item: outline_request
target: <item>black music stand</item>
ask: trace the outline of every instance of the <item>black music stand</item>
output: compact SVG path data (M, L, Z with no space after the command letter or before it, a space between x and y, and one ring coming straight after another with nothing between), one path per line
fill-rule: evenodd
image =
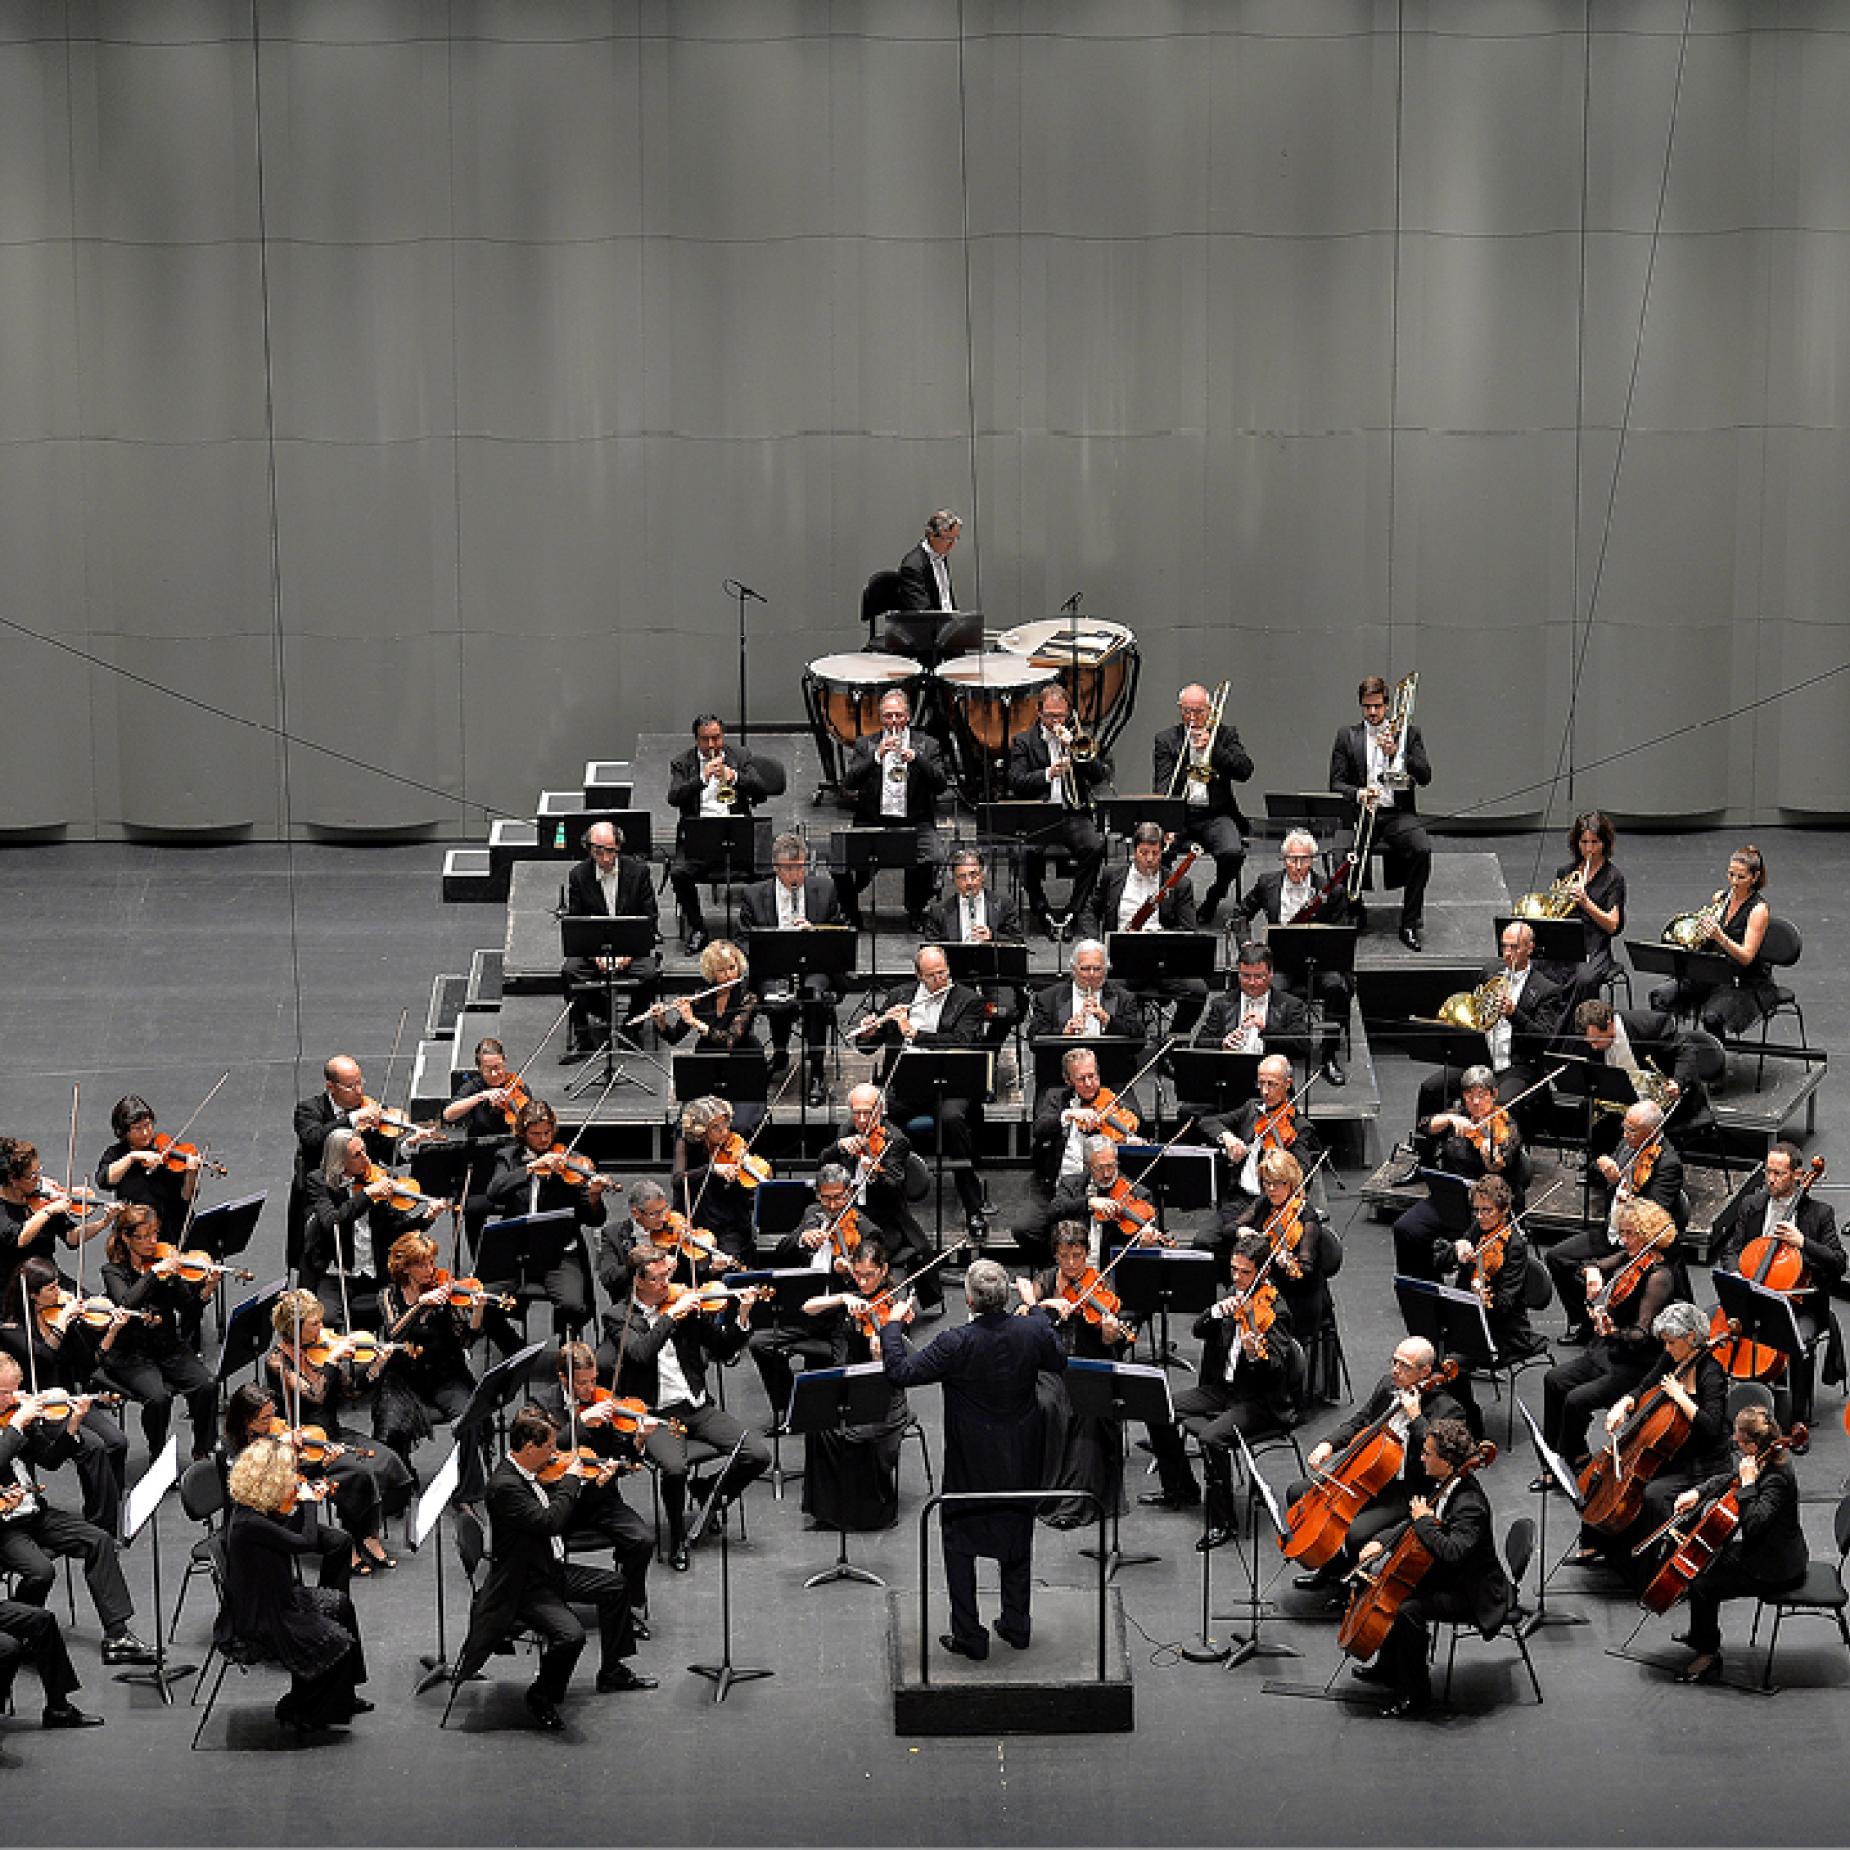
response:
M1022 860L1027 849L1045 844L1061 827L1068 812L1064 806L1039 798L976 803L978 842L1007 843L1013 900L1019 909L1023 889Z
M1035 1036L1031 1041L1036 1097L1050 1086L1063 1083L1061 1064L1065 1054L1077 1046L1095 1052L1102 1082L1115 1091L1137 1072L1147 1045L1142 1038L1127 1036Z
M983 650L985 617L981 611L964 610L892 611L882 614L883 629L880 650L914 658L930 669L951 656Z
M1430 1341L1441 1359L1456 1358L1465 1369L1493 1372L1499 1361L1482 1302L1475 1293L1404 1275L1395 1275L1392 1286L1408 1333Z
M1551 1098L1557 1090L1575 1095L1581 1100L1579 1134L1581 1147L1592 1155L1596 1127L1602 1114L1620 1117L1637 1099L1637 1089L1626 1069L1609 1065L1602 1056L1551 1051L1546 1057L1552 1067L1568 1067L1567 1083L1551 1089ZM1593 1195L1598 1173L1592 1160L1588 1162L1581 1176L1581 1220L1589 1225L1593 1223Z
M733 889L736 881L749 878L756 872L758 819L748 813L718 817L698 815L682 817L677 832L677 845L681 858L693 865L721 866L725 897L726 938L733 937Z
M645 958L653 954L657 935L657 922L644 915L572 915L560 918L562 956L567 959ZM607 1022L601 1067L589 1066L564 1089L569 1099L594 1086L630 1085L645 1091L652 1090L645 1082L628 1074L616 1058L618 1041L624 1041L624 1051L642 1058L642 1050L620 1030L616 1002L619 985L629 988L628 973L606 968L599 983L577 985L580 994L589 989L602 990Z
M235 1306L229 1314L216 1369L216 1381L222 1385L241 1368L255 1365L271 1346L274 1336L271 1314L274 1305L288 1287L287 1279L280 1279L260 1286Z
M1204 1249L1147 1247L1139 1246L1124 1257L1116 1267L1117 1293L1128 1313L1142 1321L1155 1316L1160 1326L1154 1365L1163 1368L1182 1365L1168 1336L1171 1310L1192 1315L1206 1309L1216 1300L1218 1271L1212 1254Z
M806 1003L802 985L810 975L825 978L831 991L826 1005L832 1009L845 986L842 979L858 970L858 934L849 928L809 926L753 932L749 946L752 963L759 982L761 998L771 980L789 980L798 1012L796 1030L807 1059L808 1038L803 1016ZM798 1087L800 1133L806 1133L808 1117L808 1087Z
M653 819L651 810L634 808L586 807L538 817L539 844L542 857L574 859L583 857L582 839L591 826L602 821L610 824L621 834L623 854L647 861L653 851Z
M1474 1220L1470 1199L1472 1182L1464 1176L1422 1163L1417 1176L1426 1183L1429 1201L1437 1213L1446 1232L1455 1235L1463 1235L1473 1228Z
M839 1432L851 1425L872 1426L886 1419L894 1391L881 1362L803 1370L796 1375L782 1431L792 1437L817 1432ZM879 1576L851 1564L847 1556L847 1530L838 1528L838 1553L834 1564L804 1580L805 1590L844 1580L879 1587L887 1585ZM811 1276L826 1284L827 1274Z
M248 1249L267 1200L267 1191L259 1191L250 1195L216 1204L194 1215L187 1233L188 1245L205 1250L219 1261L231 1260Z
M1331 925L1315 923L1270 926L1265 937L1277 972L1291 988L1291 979L1297 979L1312 1016L1313 1034L1312 1064L1320 1061L1327 1046L1324 1034L1326 1020L1318 978L1332 972L1344 978L1351 997L1355 992L1355 954L1361 930L1353 924Z
M1218 1207L1216 1164L1217 1150L1203 1145L1156 1145L1126 1141L1119 1149L1120 1170L1149 1189L1158 1209L1159 1225L1170 1210L1189 1213Z
M713 1478L714 1488L687 1531L686 1546L693 1547L717 1518L720 1541L722 1656L718 1665L689 1664L688 1671L714 1683L714 1705L724 1702L734 1683L768 1678L775 1674L770 1668L739 1668L732 1663L732 1629L730 1583L729 1530L721 1504L721 1491L750 1432L744 1430Z
M1568 1609L1549 1610L1546 1604L1547 1584L1552 1573L1547 1546L1547 1515L1551 1496L1546 1489L1538 1490L1539 1516L1536 1558L1540 1564L1537 1575L1537 1603L1534 1611L1518 1622L1518 1633L1525 1639L1550 1624L1574 1627L1591 1623L1585 1616ZM1583 1506L1577 1479L1565 1460L1546 1443L1539 1425L1526 1403L1518 1399L1515 1403L1530 1434L1532 1446L1542 1469L1540 1475L1558 1486L1572 1509L1577 1511Z
M1101 1561L1106 1579L1113 1578L1120 1567L1155 1563L1163 1558L1156 1554L1126 1551L1121 1548L1118 1503L1122 1495L1124 1448L1123 1428L1133 1420L1147 1424L1174 1423L1175 1414L1167 1377L1159 1367L1076 1357L1069 1359L1062 1376L1074 1417L1114 1421L1120 1428L1117 1494L1104 1499L1103 1534L1100 1546L1081 1548L1081 1555Z
M1315 835L1320 824L1332 835L1351 824L1355 807L1352 801L1339 793L1327 791L1312 792L1265 792L1265 805L1268 824L1280 824L1280 836L1291 827L1304 827Z
M120 1519L120 1545L127 1550L145 1526L149 1536L152 1583L152 1608L155 1618L155 1658L150 1667L117 1672L113 1680L124 1684L153 1686L165 1706L173 1706L172 1685L197 1672L194 1664L168 1662L166 1628L159 1622L163 1604L158 1508L168 1492L177 1484L180 1474L177 1432L171 1432L163 1449L150 1460L146 1474L124 1495Z
M1197 1110L1197 1116L1231 1116L1244 1104L1257 1096L1257 1072L1264 1055L1216 1048L1176 1046L1167 1057L1179 1110L1184 1101Z
M815 1197L812 1183L807 1179L784 1179L763 1180L753 1192L753 1232L754 1246L762 1240L775 1241L796 1230Z
M825 1295L836 1287L830 1272L810 1267L771 1267L732 1271L725 1276L728 1288L740 1290L754 1287L771 1293L773 1312L781 1317L794 1307L798 1309L812 1297Z
M484 1371L463 1410L452 1423L452 1437L460 1442L464 1434L501 1415L508 1402L528 1384L545 1355L548 1345L544 1340L527 1345Z
M1534 935L1534 963L1577 966L1584 960L1584 934L1579 915L1566 919L1518 919L1514 914L1499 912L1495 919L1495 946L1500 950L1503 932L1513 923L1523 923L1530 927Z
M1740 1324L1740 1338L1778 1351L1790 1366L1802 1356L1804 1345L1792 1299L1779 1292L1767 1289L1746 1276L1717 1268L1710 1275L1723 1316Z
M1028 982L1028 947L1024 943L992 940L988 943L947 941L938 947L944 952L952 980L979 989L1013 986L1020 989Z
M832 831L830 839L830 868L840 867L865 878L858 882L856 892L866 892L868 901L865 913L870 944L870 978L878 979L877 874L882 870L906 870L919 861L919 833L917 825L900 823Z
M1138 824L1146 821L1158 824L1167 836L1173 835L1179 843L1185 840L1189 806L1184 798L1153 794L1120 794L1100 795L1093 800L1100 826L1108 833L1120 837L1128 836Z
M577 1231L576 1208L565 1207L534 1214L492 1220L483 1225L474 1257L477 1275L492 1287L509 1280L518 1286L539 1284L548 1270L561 1262ZM460 1430L459 1423L453 1423L452 1431Z
M943 1105L948 1098L956 1098L979 1105L989 1089L990 1055L986 1050L973 1048L918 1048L915 1044L896 1051L886 1070L888 1078L903 1051L905 1079L904 1098L916 1106L927 1093L932 1103L925 1109L935 1126L941 1126ZM940 1128L934 1136L934 1255L943 1252L943 1221L944 1139ZM909 1109L906 1115L918 1115Z
M1230 1671L1255 1658L1286 1659L1299 1657L1303 1654L1290 1646L1263 1641L1262 1626L1268 1603L1260 1596L1258 1511L1263 1508L1276 1541L1282 1542L1288 1531L1287 1521L1272 1491L1259 1472L1257 1460L1243 1432L1236 1425L1234 1435L1247 1485L1246 1557L1248 1566L1248 1635L1234 1634L1236 1644L1225 1664Z
M1178 979L1212 981L1218 937L1212 932L1159 930L1143 932L1112 931L1107 938L1108 965L1114 977L1134 990L1143 985Z
M684 1101L704 1096L718 1097L737 1107L740 1103L763 1105L768 1101L768 1063L761 1047L754 1045L748 1048L678 1052L671 1055L671 1086L676 1100Z

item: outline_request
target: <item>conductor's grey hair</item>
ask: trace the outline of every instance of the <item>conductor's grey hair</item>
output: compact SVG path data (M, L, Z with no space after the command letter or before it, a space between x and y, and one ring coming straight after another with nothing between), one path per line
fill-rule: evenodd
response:
M1005 1268L995 1260L981 1259L972 1262L966 1273L965 1282L966 1303L974 1316L1004 1311L1009 1301L1009 1276Z

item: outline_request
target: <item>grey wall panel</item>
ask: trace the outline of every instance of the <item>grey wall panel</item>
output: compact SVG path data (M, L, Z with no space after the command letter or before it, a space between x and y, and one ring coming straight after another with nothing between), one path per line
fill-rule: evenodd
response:
M76 295L71 246L59 240L0 244L0 355L0 445L75 437L80 429Z
M40 40L6 44L6 26L20 26L22 9L6 9L4 24L0 24L0 241L68 238L71 229L70 126L67 76L70 53L62 38L62 20Z

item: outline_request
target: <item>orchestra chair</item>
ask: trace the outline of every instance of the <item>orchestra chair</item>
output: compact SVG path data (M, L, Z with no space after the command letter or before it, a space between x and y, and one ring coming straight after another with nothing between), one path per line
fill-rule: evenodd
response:
M1449 1702L1456 1652L1461 1635L1482 1639L1486 1644L1504 1636L1515 1642L1539 1706L1544 1700L1536 1669L1519 1621L1523 1615L1520 1599L1521 1584L1526 1575L1535 1549L1536 1525L1530 1517L1519 1517L1511 1523L1503 1549L1505 1567L1514 1592L1509 1612L1497 1630L1486 1639L1472 1620L1432 1619L1428 1653L1436 1660L1439 1627L1443 1627L1450 1633L1444 1678L1439 1697L1441 1704Z
M472 1604L483 1565L488 1557L487 1537L483 1522L467 1506L452 1503L449 1511L453 1524L458 1557L470 1590ZM496 1655L505 1647L525 1646L536 1651L539 1643L537 1635L517 1623L496 1646ZM462 1684L451 1676L448 1696L439 1725L440 1730L446 1727Z
M168 1632L168 1642L174 1641L189 1587L195 1577L203 1574L212 1577L215 1594L222 1596L223 1583L216 1570L212 1544L219 1527L217 1520L229 1507L223 1465L217 1456L192 1462L182 1474L178 1488L182 1510L189 1519L204 1526L204 1534L192 1544L183 1578L177 1593Z
M1513 1446L1518 1388L1521 1378L1529 1369L1553 1366L1556 1359L1546 1339L1538 1335L1538 1347L1522 1355L1508 1357L1492 1369L1478 1372L1489 1381L1498 1400L1502 1401L1507 1384L1509 1404L1504 1451ZM1538 1252L1533 1251L1525 1280L1524 1305L1533 1317L1538 1316L1554 1302L1555 1296L1552 1277Z
M1769 914L1761 948L1761 960L1772 970L1795 967L1802 955L1802 936L1798 927L1789 920ZM1771 1022L1783 1016L1794 1018L1797 1024L1799 1048L1808 1045L1803 1010L1794 990L1780 983L1774 978L1775 1003L1761 1019L1754 1091L1761 1090ZM1775 1051L1782 1044L1773 1042Z
M1621 1005L1618 998L1618 990L1623 986L1625 998L1622 1007L1628 1011L1635 1007L1630 969L1616 957L1599 979L1599 991L1616 1011Z
M884 617L899 608L902 582L898 570L884 569L875 572L867 579L860 597L860 618L867 628L866 650L875 652L878 648L876 637Z
M189 1751L199 1751L203 1734L219 1698L228 1670L235 1667L243 1678L259 1665L276 1661L264 1647L236 1637L230 1633L221 1592L218 1618L215 1622L207 1657L195 1682L190 1701L195 1704L216 1656L218 1663L210 1692L191 1741ZM216 1587L224 1588L227 1572L224 1534L221 1529L210 1537L208 1546L210 1568Z
M1326 1290L1325 1314L1306 1345L1306 1401L1301 1404L1307 1417L1313 1402L1336 1404L1353 1399L1353 1386L1340 1333L1334 1290ZM1326 1287L1341 1271L1346 1254L1342 1237L1335 1232L1333 1223L1325 1226L1323 1238L1330 1255L1323 1272Z
M1834 1561L1810 1560L1804 1582L1797 1588L1779 1594L1762 1596L1758 1601L1749 1642L1751 1647L1757 1640L1762 1615L1770 1609L1773 1615L1767 1654L1760 1685L1762 1693L1774 1694L1773 1671L1783 1620L1788 1616L1829 1617L1835 1624L1846 1649L1850 1653L1850 1623L1846 1623L1846 1608L1850 1606L1850 1592L1845 1591L1844 1572L1846 1556L1850 1554L1850 1492L1839 1499L1833 1514Z
M918 1444L920 1457L926 1478L928 1498L935 1495L935 1474L927 1435L918 1414L910 1411L900 1433L902 1461L904 1453L905 1440L914 1439Z

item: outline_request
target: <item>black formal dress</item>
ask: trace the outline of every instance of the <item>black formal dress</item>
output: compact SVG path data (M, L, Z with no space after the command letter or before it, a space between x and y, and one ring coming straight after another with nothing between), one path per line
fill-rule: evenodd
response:
M1383 884L1403 887L1401 926L1417 929L1423 924L1424 897L1430 874L1432 849L1417 810L1417 790L1430 784L1433 773L1420 730L1416 724L1407 729L1403 766L1412 783L1395 792L1392 806L1382 806L1375 823L1374 841L1385 850ZM1354 804L1369 781L1366 724L1359 723L1338 729L1331 751L1328 787ZM1356 828L1359 832L1361 811L1358 803Z
M1489 1174L1499 1175L1511 1188L1519 1211L1533 1176L1533 1162L1512 1117L1508 1136L1495 1144L1495 1168L1487 1156L1492 1147L1487 1134L1482 1144L1449 1128L1442 1134L1432 1134L1422 1119L1418 1135L1425 1165L1446 1175L1456 1176L1469 1186ZM1415 1203L1397 1218L1393 1227L1396 1270L1410 1277L1436 1278L1433 1257L1436 1242L1472 1234L1475 1224L1467 1198L1442 1183L1428 1185L1446 1191Z
M1044 884L1047 845L1064 844L1073 860L1068 911L1075 917L1082 916L1103 864L1104 840L1087 807L1071 808L1060 786L1049 778L1055 750L1044 728L1037 724L1012 740L1008 751L1006 778L1008 793L1015 800L1044 802L1048 808L1047 820L1022 850L1022 879L1032 910L1044 916L1050 911ZM1091 761L1073 764L1072 773L1082 805L1088 805L1113 774L1109 757L1102 752Z
M1250 779L1255 768L1234 726L1224 719L1211 738L1207 760L1208 778L1204 784L1191 778L1177 786L1176 794L1185 798L1189 809L1180 840L1203 847L1212 857L1216 873L1202 904L1202 924L1211 924L1226 893L1237 885L1245 854L1243 839L1249 828L1233 787ZM1167 794L1175 777L1178 756L1187 749L1185 728L1180 723L1156 734L1153 743L1153 791Z
M266 1376L280 1415L293 1423L299 1401L301 1425L318 1425L346 1450L324 1466L342 1527L357 1538L382 1535L384 1520L407 1508L416 1484L408 1465L394 1450L368 1445L361 1434L342 1423L342 1413L363 1391L363 1374L347 1362L318 1368L306 1362L293 1369L282 1348L274 1347L264 1357Z
M409 1346L388 1356L380 1373L374 1412L374 1437L411 1467L416 1447L434 1434L437 1425L455 1421L466 1408L477 1384L468 1360L472 1310L441 1304L418 1308L397 1339ZM483 1427L459 1438L463 1451L457 1496L470 1503L480 1496L486 1473ZM389 1332L412 1307L400 1287L388 1284L381 1293L381 1324Z
M1661 1349L1649 1332L1656 1315L1672 1301L1689 1300L1688 1282L1681 1263L1673 1259L1657 1262L1625 1298L1610 1308L1613 1334L1596 1337L1572 1358L1549 1368L1544 1375L1542 1431L1547 1444L1578 1471L1588 1456L1588 1427L1596 1412L1615 1403L1627 1393L1636 1393ZM1584 1284L1576 1284L1570 1305L1585 1306Z
M885 1411L877 1421L808 1432L804 1438L803 1513L821 1526L853 1533L884 1531L897 1523L899 1510L898 1474L903 1432L911 1413L904 1391L893 1385ZM835 1368L869 1361L868 1339L844 1312L823 1313L827 1324L827 1347L819 1366Z
M1713 972L1705 964L1699 982L1686 979L1658 988L1650 996L1651 1007L1677 1014L1699 1013L1702 1028L1722 1039L1743 1034L1773 1010L1777 1003L1777 986L1770 966L1760 956L1743 966L1717 949L1705 951L1716 962ZM1756 895L1720 922L1723 935L1741 945L1756 907L1766 903Z
M337 1327L370 1330L379 1328L379 1282L387 1276L386 1260L395 1241L407 1232L426 1232L442 1210L434 1201L406 1211L386 1201L372 1201L357 1183L346 1178L330 1184L318 1170L308 1177L305 1193L308 1212L301 1274L303 1285L315 1291L326 1320Z
M1587 885L1588 898L1603 911L1617 911L1616 929L1609 934L1586 912L1577 912L1582 928L1582 956L1577 964L1548 964L1542 973L1561 990L1559 1020L1567 1026L1579 1002L1598 996L1608 975L1617 967L1616 948L1624 933L1627 884L1623 872L1610 862L1604 862ZM1555 868L1554 877L1558 881L1575 872L1580 863L1569 862Z
M151 1457L165 1446L174 1399L185 1400L193 1429L193 1458L209 1457L216 1441L217 1388L199 1353L204 1300L200 1288L173 1277L136 1272L132 1266L106 1262L101 1271L104 1290L114 1303L158 1317L155 1324L131 1323L121 1330L106 1356L99 1358L101 1375L141 1406L143 1429Z

